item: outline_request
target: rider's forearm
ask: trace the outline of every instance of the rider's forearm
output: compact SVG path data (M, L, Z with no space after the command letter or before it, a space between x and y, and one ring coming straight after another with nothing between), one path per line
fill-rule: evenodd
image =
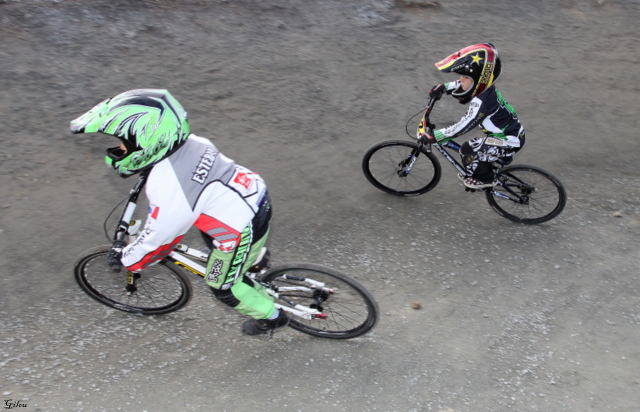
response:
M443 143L456 138L468 132L480 124L484 117L481 113L480 108L481 110L482 103L478 98L474 98L471 102L466 114L456 123L450 126L443 128L434 131L434 136L439 143Z
M437 143L445 143L448 141L453 139L455 137L451 137L446 135L442 132L442 129L438 130L435 130L434 133L434 138L436 139Z

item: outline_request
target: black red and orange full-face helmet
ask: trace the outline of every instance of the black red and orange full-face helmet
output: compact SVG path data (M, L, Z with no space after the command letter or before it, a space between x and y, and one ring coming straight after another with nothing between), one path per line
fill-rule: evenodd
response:
M473 85L469 90L465 91L460 87L452 92L452 95L462 103L467 103L473 98L479 95L492 86L499 76L501 72L501 63L499 58L497 49L490 43L482 43L466 47L435 64L439 71L448 73L452 72L473 79Z

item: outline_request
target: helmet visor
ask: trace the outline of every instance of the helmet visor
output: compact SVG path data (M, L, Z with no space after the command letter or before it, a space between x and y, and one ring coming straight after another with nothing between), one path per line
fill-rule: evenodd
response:
M108 158L116 162L117 162L125 158L128 154L126 150L123 150L121 146L117 146L117 147L108 148L106 151L107 155Z

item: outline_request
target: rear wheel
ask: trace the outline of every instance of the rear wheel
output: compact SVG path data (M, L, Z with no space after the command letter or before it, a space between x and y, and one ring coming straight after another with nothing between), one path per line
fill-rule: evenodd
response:
M74 270L75 278L81 288L90 296L99 302L118 310L146 315L164 314L178 310L187 304L192 294L192 287L188 278L172 264L162 261L138 273L133 273L123 269L117 273L113 271L107 262L110 246L100 246L87 251L74 263Z
M313 319L304 319L297 316L291 315L289 326L301 332L320 337L335 339L344 339L353 338L364 334L371 330L377 323L379 315L378 306L374 298L359 282L347 275L333 269L319 265L303 263L291 263L268 270L261 278L261 282L266 283L284 298L276 301L286 313L287 308L295 304L317 309L322 315ZM305 279L312 281L306 283Z
M561 182L553 175L538 167L522 165L515 165L502 168L495 177L501 181L503 185L497 185L486 192L487 201L496 212L507 219L520 223L531 224L543 223L552 219L562 212L566 203L566 192Z
M377 188L388 193L400 196L414 196L423 194L434 188L440 180L441 174L441 168L438 159L424 147L415 142L398 140L378 143L370 148L363 157L362 166L365 177Z

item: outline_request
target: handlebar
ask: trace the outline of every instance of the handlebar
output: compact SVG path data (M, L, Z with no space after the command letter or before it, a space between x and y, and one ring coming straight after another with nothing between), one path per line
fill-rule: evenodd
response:
M430 134L436 127L434 123L430 121L429 116L435 104L438 99L430 98L430 99L424 112L423 117L418 127L416 135L416 139L420 140L422 136L426 134Z
M422 110L410 117L405 126L405 130L408 136L415 139L419 137L409 131L409 125L413 119L417 116L422 113L423 117L422 118L428 128L432 130L436 129L436 125L430 121L429 116L435 104L438 99L430 98L424 111Z

